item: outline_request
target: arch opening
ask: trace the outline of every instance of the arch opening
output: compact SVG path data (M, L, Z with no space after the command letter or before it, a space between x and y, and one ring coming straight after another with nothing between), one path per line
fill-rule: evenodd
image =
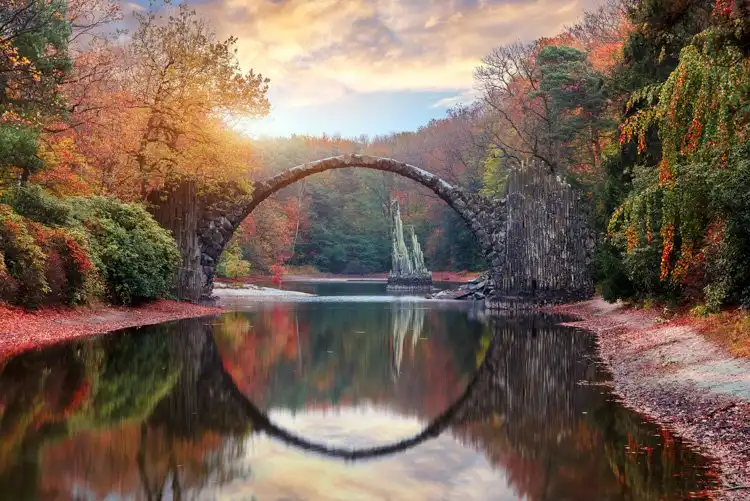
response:
M474 194L469 194L431 173L413 165L388 158L352 154L328 158L300 165L286 170L264 181L254 183L252 197L230 207L211 211L206 216L198 232L201 253L199 270L202 275L199 280L192 279L192 283L200 282L203 286L196 296L200 299L207 299L211 296L216 267L223 251L239 226L261 203L277 192L316 173L347 168L363 168L396 174L419 183L433 192L457 213L473 234L491 270L497 268L502 242L497 242L497 226L502 223L502 218L492 216L500 215L504 201L493 201Z

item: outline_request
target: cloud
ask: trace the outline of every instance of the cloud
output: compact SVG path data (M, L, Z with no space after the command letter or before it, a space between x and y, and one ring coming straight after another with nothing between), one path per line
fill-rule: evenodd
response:
M472 71L491 48L509 42L553 35L577 19L593 0L210 0L199 5L201 12L211 18L221 38L231 35L238 37L239 56L243 68L256 70L271 78L272 101L283 106L307 106L334 101L346 95L379 92L420 91L450 91L464 97L472 87ZM434 105L441 108L451 102L445 99Z
M438 108L447 109L459 105L466 105L471 103L479 97L479 91L475 88L471 88L454 95L442 98L432 104L430 108Z

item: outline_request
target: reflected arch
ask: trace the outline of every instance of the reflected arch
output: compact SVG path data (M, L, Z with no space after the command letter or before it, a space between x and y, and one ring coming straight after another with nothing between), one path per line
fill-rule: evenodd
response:
M392 443L362 448L351 448L334 446L306 438L277 424L239 389L231 375L225 369L215 341L212 335L205 333L186 341L184 355L185 359L199 360L200 369L192 374L188 381L183 381L184 387L191 388L189 399L194 400L203 411L197 414L203 428L243 433L249 430L262 433L291 447L335 459L349 461L359 461L383 457L400 453L440 436L446 429L463 421L472 407L492 385L495 365L490 357L485 357L460 396L440 414L434 418L417 434ZM168 422L171 429L180 430L187 436L191 435L196 424L180 423L171 410L185 407L179 403L183 398L178 398L160 403L155 420Z

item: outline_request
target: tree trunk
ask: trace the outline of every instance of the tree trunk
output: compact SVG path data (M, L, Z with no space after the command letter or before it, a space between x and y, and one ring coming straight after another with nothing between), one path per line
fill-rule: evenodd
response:
M295 231L291 246L291 253L293 257L296 250L296 246L298 238L300 226L301 213L302 203L305 193L306 186L307 182L307 177L302 182L302 186L299 193L297 203L297 217Z

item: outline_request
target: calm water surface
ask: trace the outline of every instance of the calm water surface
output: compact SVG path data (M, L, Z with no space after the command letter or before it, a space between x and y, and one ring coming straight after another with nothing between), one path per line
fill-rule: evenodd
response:
M0 500L229 500L233 501L360 500L523 500L530 501L683 500L715 486L709 463L680 444L681 440L613 402L590 335L556 325L559 319L539 316L492 319L467 304L385 296L383 284L301 284L305 291L337 295L302 300L233 302L238 312L126 331L91 340L53 347L0 362Z

